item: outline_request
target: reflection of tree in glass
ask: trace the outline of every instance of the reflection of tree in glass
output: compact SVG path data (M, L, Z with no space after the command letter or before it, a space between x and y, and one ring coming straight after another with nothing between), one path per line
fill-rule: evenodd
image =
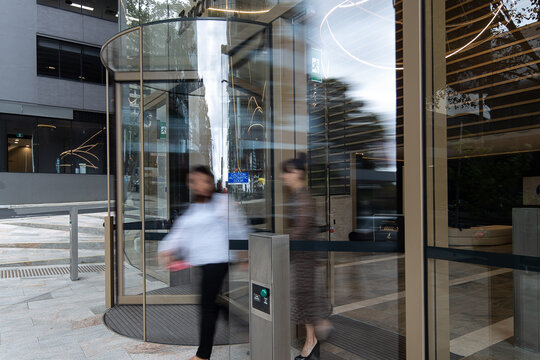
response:
M366 169L372 169L383 163L387 163L387 159L382 158L376 154L384 154L385 144L388 140L383 127L378 116L363 109L366 104L362 101L351 98L348 84L341 80L335 79L326 79L321 82L311 81L309 87L308 109L309 113L308 155L310 169L310 184L314 193L324 193L326 184L326 168L328 164L331 195L344 194L350 194L350 171L351 153L357 154L362 157L361 166Z
M504 87L504 91L519 89L523 87L522 79L540 83L537 75L540 69L540 58L537 51L539 41L532 36L536 30L531 22L538 21L539 0L532 0L527 2L530 6L523 6L520 2L516 3L505 1L501 3L502 7L491 27L475 41L455 55L447 58L447 94L440 92L439 99L448 94L448 103L456 108L468 109L472 106L478 108L484 104L480 104L482 98L488 98L485 104L490 107L498 105L499 100L489 101L489 95L493 92L489 88L499 84ZM494 8L498 8L499 4L479 8L476 1L461 5L460 11L463 15L458 20L454 20L447 25L447 33L448 53L465 44L476 34L480 33L493 12ZM472 88L477 89L478 96L469 96ZM453 18L457 15L452 12L446 15ZM501 88L495 88L495 92L503 92ZM466 24L458 26L453 23ZM482 20L477 19L487 17Z
M503 1L503 12L505 12L507 17L516 25L520 26L539 21L540 19L540 0L535 0L517 1L513 0L511 1L505 0L507 1Z
M521 205L521 178L534 168L530 162L537 158L536 152L524 153L535 142L532 135L527 135L530 129L537 128L540 123L537 115L540 110L537 94L540 83L540 58L539 54L540 40L537 36L540 0L524 0L516 1L504 0L496 4L471 2L462 4L452 12L447 10L447 18L453 18L452 23L465 24L461 26L446 26L447 42L454 49L469 43L475 34L479 34L493 16L493 9L501 9L489 29L462 51L446 59L447 72L446 77L447 89L438 91L440 100L447 96L448 146L457 156L449 161L448 167L450 226L456 227L478 225L507 224L511 222L511 208ZM493 136L522 131L522 142L512 142ZM487 144L498 144L506 154L487 156L495 150ZM483 21L474 21L482 17ZM466 139L471 139L469 146ZM444 107L438 110L444 112Z
M135 25L139 23L146 23L152 21L161 20L180 17L179 16L182 10L188 11L191 7L190 0L126 0L124 1L128 24Z

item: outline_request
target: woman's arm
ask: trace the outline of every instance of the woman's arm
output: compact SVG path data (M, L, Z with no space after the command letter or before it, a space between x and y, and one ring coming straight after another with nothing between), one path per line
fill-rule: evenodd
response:
M182 235L183 233L183 218L179 217L174 223L172 228L170 232L161 240L158 246L158 262L164 267L168 267L174 260L174 254L178 252L182 249L184 240Z

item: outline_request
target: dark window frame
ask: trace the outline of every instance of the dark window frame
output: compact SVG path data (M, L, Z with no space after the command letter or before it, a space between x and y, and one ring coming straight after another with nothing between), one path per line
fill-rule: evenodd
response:
M86 50L101 51L100 47L73 42L61 40L36 34L36 66L37 76L41 76L71 81L82 82L101 85L105 85L106 81L105 76L105 69L98 56L97 60L101 68L100 77L100 82L91 81L84 78L85 69L84 64L84 55ZM61 53L62 45L73 46L79 47L81 49L78 63L79 71L78 79L74 79L73 77L66 77L62 76L62 68ZM47 73L39 67L40 61L40 40L52 42L58 44L58 56L56 64L58 76L52 75Z

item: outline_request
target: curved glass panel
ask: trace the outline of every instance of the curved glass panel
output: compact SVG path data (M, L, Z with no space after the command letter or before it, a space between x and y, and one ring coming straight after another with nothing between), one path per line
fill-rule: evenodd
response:
M189 0L133 0L120 0L119 16L120 22L120 27L122 30L131 27L155 21L173 19L180 17L184 17L190 10L193 6Z
M127 83L119 85L121 93L117 107L120 113L117 124L119 144L118 145L117 158L120 183L118 187L117 198L118 203L117 214L119 221L117 222L118 286L117 292L118 304L133 304L140 300L143 287L141 283L143 258L142 246L143 246L141 226L141 210L140 195L141 191L140 180L140 139L139 124L141 92L138 84ZM142 337L143 329L143 319L141 309L136 309L132 316L134 322L131 329Z
M144 71L192 71L197 69L197 29L200 23L191 21L180 21L178 22L170 22L160 23L144 27L143 57Z
M167 21L142 25L142 70L125 59L113 59L127 51L115 47L136 43L115 38L102 52L104 60L116 71L118 87L138 86L142 75L143 124L138 129L144 138L143 167L140 171L141 186L138 205L144 203L144 290L137 295L146 302L146 334L149 341L190 344L180 333L163 326L171 309L178 310L179 323L197 333L198 322L190 323L181 311L198 311L200 275L195 267L170 271L160 267L156 258L158 246L176 218L181 215L193 200L185 178L192 165L206 165L214 172L217 192L227 193L229 227L236 221L246 222L248 232L265 231L290 235L294 241L313 240L337 241L346 245L341 251L314 254L308 245L300 257L317 260L312 275L317 277L312 295L326 299L335 309L331 316L345 333L358 329L379 330L396 345L380 350L383 357L396 358L404 346L403 285L401 189L403 97L402 93L401 4L348 4L322 1L310 3L310 7L281 5L270 8L275 15L259 14L258 19L268 16L269 26L242 20L211 19ZM219 323L216 344L232 344L230 358L247 358L249 273L245 264L246 252L241 249L230 252L229 280L218 299L229 307L229 326ZM294 187L287 182L282 165L287 160L301 157L305 155L305 183L313 200L310 209L299 207ZM334 345L342 348L344 357L367 356L363 350L340 343L337 338L322 351L329 352ZM309 231L297 232L298 215L311 214ZM292 294L302 290L293 287L303 282L295 259ZM299 325L295 347L301 348L304 339ZM359 16L364 19L360 27L352 20ZM371 250L389 252L385 256L373 254ZM243 240L230 232L229 240Z
M279 16L290 7L297 5L298 0L253 0L239 1L223 0L201 1L179 0L119 0L120 5L118 14L121 30L140 25L157 21L182 18L217 17L256 20L262 16L267 16L275 12Z
M119 34L109 42L104 45L101 52L101 55L104 65L114 72L133 71L139 71L139 44L140 36L139 38L140 30L138 29L134 29L123 34Z
M146 340L181 344L187 341L180 332L164 331L161 320L171 308L165 305L182 306L179 311L198 311L200 273L197 267L171 271L162 268L157 260L157 248L175 219L182 214L192 201L186 177L190 167L203 164L214 171L217 191L228 193L229 205L240 216L231 220L247 226L246 219L260 230L272 230L272 217L268 205L266 179L272 178L269 151L269 95L267 91L270 61L265 27L257 24L245 23L238 24L225 21L203 20L158 23L146 25L111 41L102 51L103 60L115 71L118 93L122 101L121 109L123 170L124 174L121 247L123 261L145 281L135 288L122 285L120 302L146 303L144 321ZM246 268L232 265L230 271L232 279L223 290L219 301L227 303L231 297L238 297L247 286ZM233 313L229 321L235 324L233 343L246 343L248 334L247 323ZM142 33L142 68L143 86L141 91L138 59L120 59L114 58L138 54L135 34ZM220 319L216 342L229 345L230 328ZM246 182L229 181L232 172L248 178ZM125 268L122 272L123 285L134 278ZM179 322L182 326L197 327L198 323ZM139 111L142 100L143 121L141 126ZM139 147L142 136L144 151ZM132 46L129 52L123 46ZM231 240L237 235L231 231ZM234 258L246 256L243 252ZM144 235L140 230L144 222ZM140 168L141 156L144 166Z

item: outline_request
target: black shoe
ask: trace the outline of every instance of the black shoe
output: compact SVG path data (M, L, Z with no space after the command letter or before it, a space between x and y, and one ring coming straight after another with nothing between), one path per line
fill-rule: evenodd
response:
M319 360L320 358L320 344L318 340L316 344L310 353L307 357L302 357L304 356L299 355L295 357L295 360Z

